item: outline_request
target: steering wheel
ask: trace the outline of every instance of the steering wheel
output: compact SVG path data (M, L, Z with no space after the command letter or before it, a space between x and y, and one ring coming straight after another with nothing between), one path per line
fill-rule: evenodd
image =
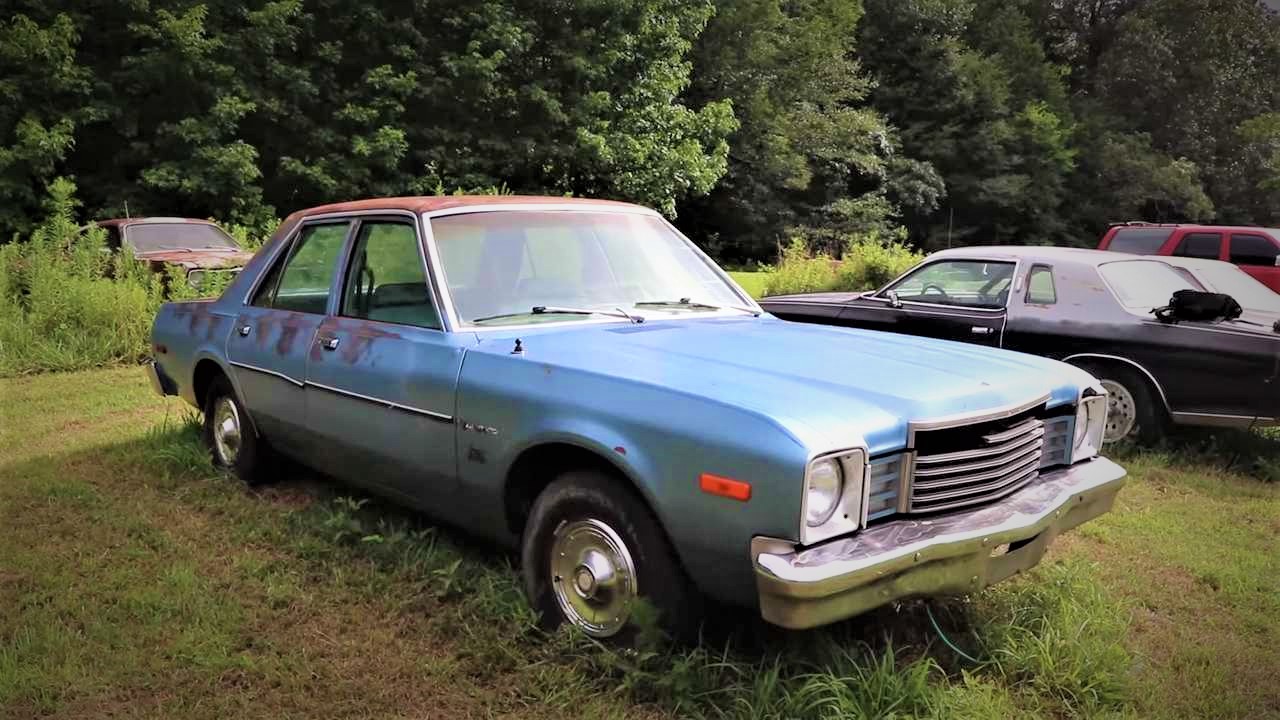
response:
M928 295L932 290L936 294L940 295L944 298L949 298L949 296L943 288L936 284L929 284L922 287L921 296Z

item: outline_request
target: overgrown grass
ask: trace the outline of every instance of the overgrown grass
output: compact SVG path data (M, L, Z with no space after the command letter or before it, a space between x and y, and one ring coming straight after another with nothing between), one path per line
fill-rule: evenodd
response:
M166 299L184 299L219 294L229 279L217 273L208 275L208 284L198 290L189 285L184 274L175 268L160 276L125 253L111 253L105 246L105 231L95 228L82 231L76 220L75 184L63 179L54 182L49 190L50 215L26 242L0 245L0 377L22 373L82 369L138 360L147 352L151 324L160 303ZM238 231L247 237L247 228Z
M855 237L848 240L841 256L837 259L823 252L813 253L802 239L796 238L784 249L778 265L766 271L762 295L767 296L811 292L866 290L882 286L922 260L924 256L900 243L874 238Z
M906 603L821 630L793 634L768 627L748 612L721 612L696 647L671 645L649 627L633 650L608 647L568 632L544 635L520 591L512 558L442 526L297 470L266 489L250 491L210 468L188 409L152 398L134 371L111 370L0 381L0 528L0 606L14 610L0 614L0 717L101 716L126 706L132 716L395 716L648 717L660 715L705 718L1261 717L1280 705L1277 562L1272 551L1280 523L1280 487L1213 468L1207 455L1175 464L1158 452L1126 455L1134 479L1115 512L1060 539L1053 555L1037 570L969 599ZM931 613L953 645L978 660L970 663L945 645L932 628Z

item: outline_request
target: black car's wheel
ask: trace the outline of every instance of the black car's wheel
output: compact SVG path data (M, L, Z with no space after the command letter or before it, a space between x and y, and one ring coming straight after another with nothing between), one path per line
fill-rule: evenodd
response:
M658 610L662 626L680 638L694 635L701 619L700 598L687 579L663 531L645 504L628 488L605 473L583 470L564 473L549 485L535 501L522 538L523 579L527 595L548 629L568 622L594 638L625 637L638 600L642 597Z
M1103 438L1104 444L1125 440L1149 444L1158 441L1164 433L1167 422L1166 415L1149 382L1136 371L1123 365L1082 363L1081 366L1095 376L1108 394L1107 409L1107 422Z
M248 423L248 416L227 379L223 376L214 379L205 397L203 437L215 465L232 471L247 484L256 484L262 482L265 448Z

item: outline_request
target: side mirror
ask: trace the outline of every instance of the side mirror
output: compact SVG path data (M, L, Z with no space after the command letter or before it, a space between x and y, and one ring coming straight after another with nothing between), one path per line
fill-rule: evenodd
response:
M896 308L901 308L902 304L900 300L896 291L890 290L886 292L886 296L890 303L891 307Z

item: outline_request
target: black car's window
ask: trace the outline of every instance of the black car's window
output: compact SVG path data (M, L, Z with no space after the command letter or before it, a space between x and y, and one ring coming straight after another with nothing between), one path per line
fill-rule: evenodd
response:
M1126 252L1136 254L1156 254L1173 232L1172 228L1125 227L1116 230L1107 248L1109 251Z
M885 290L895 292L900 301L983 308L1001 308L1005 306L1014 269L1014 263L971 260L943 260L921 266Z
M1148 315L1152 309L1167 306L1174 292L1186 289L1200 290L1199 285L1176 271L1168 265L1161 262L1144 260L1134 260L1108 263L1099 266L1099 271L1119 303L1127 309L1143 315Z
M264 282L254 303L279 309L320 314L326 311L336 263L348 230L349 222L304 226L282 266L275 268L269 277ZM264 289L270 293L263 297Z
M1230 254L1230 261L1235 264L1276 266L1277 246L1269 237L1253 234L1239 234L1233 233L1230 238L1229 250Z
M1209 259L1218 259L1220 255L1221 235L1217 233L1188 233L1180 241L1172 254L1176 256Z
M1025 302L1032 304L1055 304L1057 300L1056 295L1056 289L1052 269L1044 265L1037 265L1032 267L1028 275L1028 283Z
M340 314L344 316L437 329L441 327L438 313L430 296L418 238L413 225L409 222L387 221L366 221L361 223L346 276Z

